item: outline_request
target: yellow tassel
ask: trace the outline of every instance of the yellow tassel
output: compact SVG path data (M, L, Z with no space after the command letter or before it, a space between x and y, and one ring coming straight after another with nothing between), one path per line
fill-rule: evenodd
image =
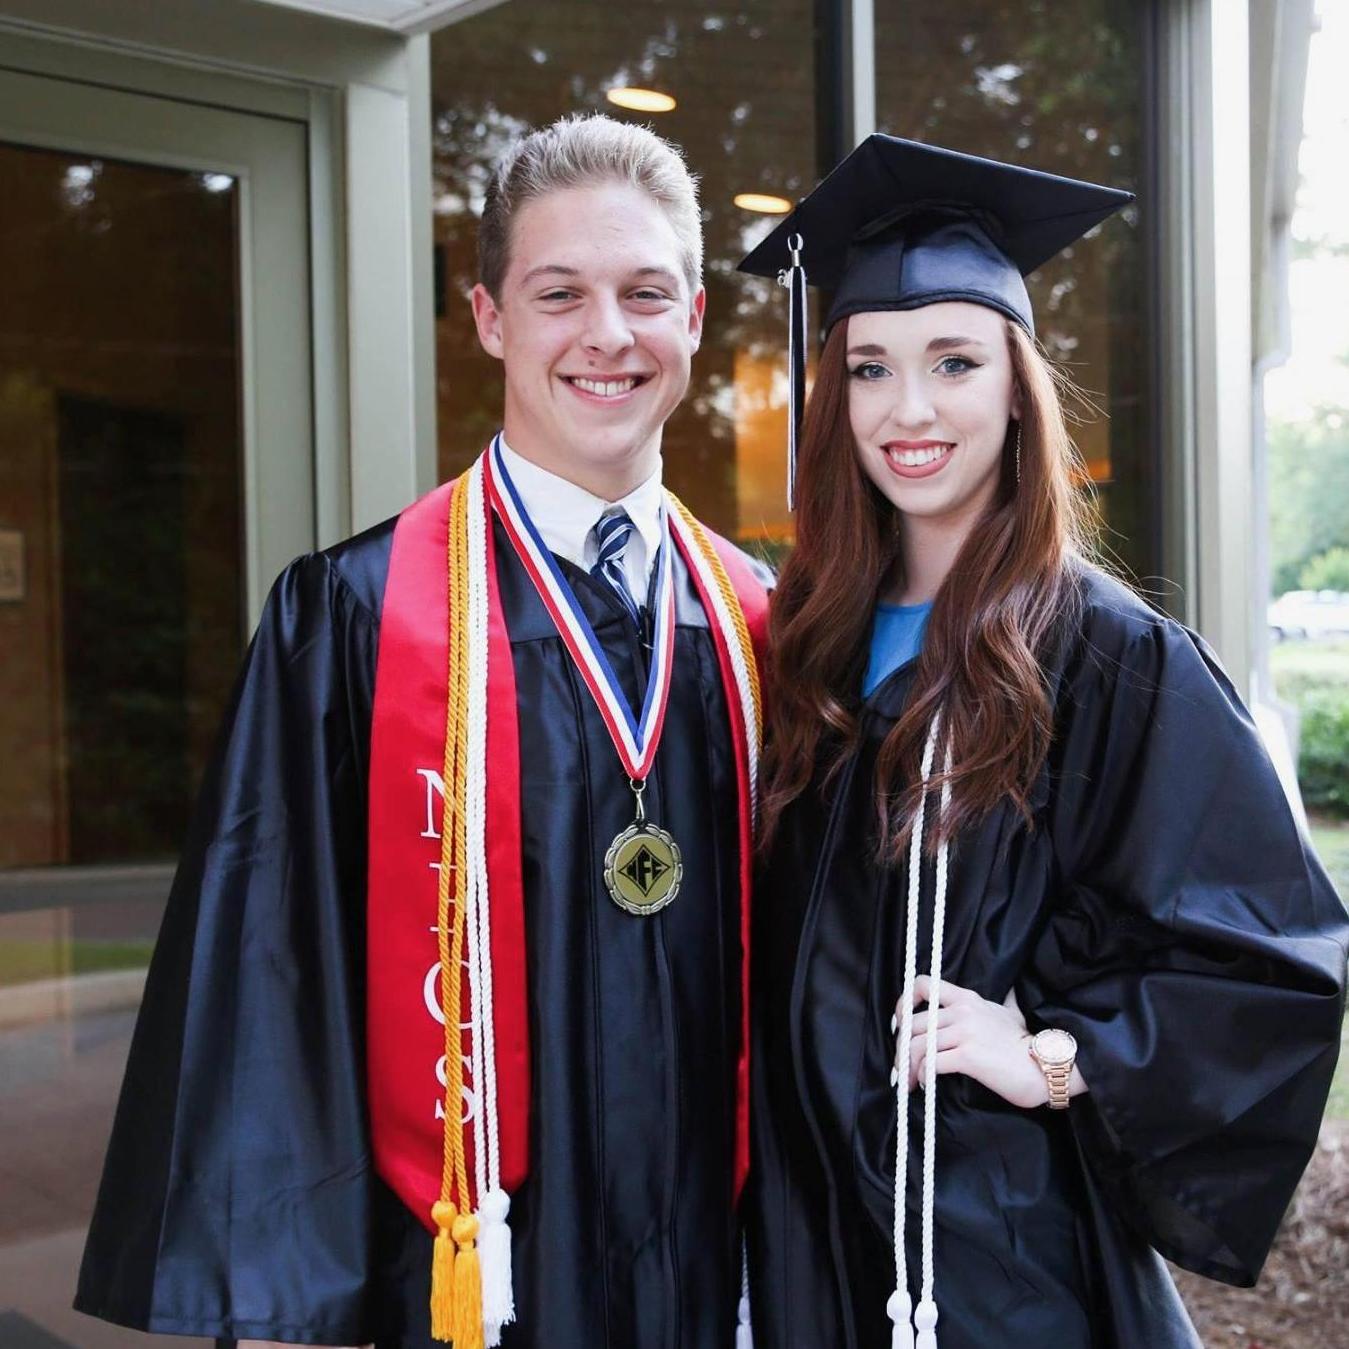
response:
M455 1349L484 1349L481 1270L475 1243L479 1225L477 1219L471 1215L461 1215L453 1223L453 1238L458 1247L454 1262L454 1329L453 1338Z
M451 1232L458 1222L456 1207L451 1203L443 1200L433 1205L432 1215L437 1227L433 1253L430 1309L432 1338L441 1342L448 1342L452 1339L454 1326L454 1245Z

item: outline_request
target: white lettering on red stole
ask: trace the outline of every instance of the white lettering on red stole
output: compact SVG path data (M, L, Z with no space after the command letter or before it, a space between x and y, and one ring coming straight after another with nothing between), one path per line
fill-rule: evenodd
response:
M437 843L434 860L428 860L428 869L436 879L427 881L428 911L435 913L437 906L437 890L440 867L439 854L440 831L439 824L444 812L445 788L442 774L436 769L420 768L415 771L425 784L425 809L418 838ZM446 1024L441 1004L439 980L441 969L438 944L438 927L433 924L427 929L429 966L423 979L422 1000L428 1014L441 1028ZM462 1121L466 1125L477 1113L478 1098L471 1079L473 1070L472 1055L463 1054ZM434 1077L440 1088L434 1098L434 1120L444 1120L444 1090L447 1085L446 1055L440 1054L434 1066ZM461 1043L464 1036L469 1037L471 1050L471 1023L460 1023ZM462 961L464 981L468 980L467 951Z

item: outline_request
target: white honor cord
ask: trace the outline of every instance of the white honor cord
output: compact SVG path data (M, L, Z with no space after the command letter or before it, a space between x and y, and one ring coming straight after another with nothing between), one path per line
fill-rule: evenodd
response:
M921 1298L915 1313L916 1349L937 1349L934 1253L935 1151L938 1015L948 880L949 850L947 841L943 840L937 850L930 978L931 989L925 1058L924 1141L922 1211L922 1275ZM948 816L951 794L949 776L944 776L940 797L940 820ZM943 775L949 775L951 764L950 740L947 736L943 761Z
M747 1240L742 1233L741 1248L741 1294L738 1302L736 1336L735 1345L737 1349L753 1349L752 1319L750 1306Z
M896 1286L886 1307L892 1323L892 1349L936 1349L933 1244L935 1136L936 1024L938 1011L949 849L944 841L938 848L930 991L925 1066L923 1207L922 1212L922 1298L915 1313L908 1287L905 1238L908 1155L908 1081L912 1058L913 992L916 981L918 913L921 897L922 840L926 817L927 786L932 771L940 725L940 711L930 724L921 764L922 790L909 842L904 974L899 1023L898 1059L894 1077L897 1113L894 1224ZM950 800L949 783L942 783L941 809L944 816ZM949 772L951 762L949 738L944 756L944 772Z
M501 1188L489 891L486 855L486 733L489 648L486 513L483 461L479 459L467 477L469 496L469 702L466 888L472 904L468 911L470 985L473 1013L474 1083L479 1102L474 1118L475 1183L478 1200L480 1266L482 1271L484 1340L487 1349L500 1344L502 1326L514 1320L508 1197Z
M478 869L475 864L484 820L483 772L485 764L486 679L481 677L481 656L486 654L478 636L478 583L485 572L485 540L481 514L483 505L481 466L477 463L461 478L461 488L468 493L467 523L469 568L467 622L468 636L466 797L465 808L466 855L459 859L455 890L457 902L464 903L470 999L470 1071L474 1098L471 1113L474 1154L474 1184L480 1203L486 1187L486 1147L483 1127L486 1108L481 962L482 932L486 895L480 892Z

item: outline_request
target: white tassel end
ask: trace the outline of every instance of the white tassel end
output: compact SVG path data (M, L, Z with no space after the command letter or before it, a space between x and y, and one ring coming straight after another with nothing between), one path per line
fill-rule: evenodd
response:
M915 1349L914 1334L911 1322L912 1303L909 1294L905 1291L896 1290L891 1295L887 1303L887 1314L893 1322L891 1345L891 1349Z
M502 1326L515 1320L512 1271L511 1235L507 1219L509 1211L509 1197L501 1188L488 1191L482 1202L479 1215L480 1229L477 1241L482 1278L485 1343L489 1348L500 1344Z
M737 1323L735 1343L736 1349L753 1349L753 1337L751 1321L750 1304L747 1296L742 1296L739 1300L737 1312Z
M930 1299L923 1299L919 1304L914 1315L914 1323L917 1331L915 1349L938 1349L935 1329L938 1317L938 1310L934 1301Z

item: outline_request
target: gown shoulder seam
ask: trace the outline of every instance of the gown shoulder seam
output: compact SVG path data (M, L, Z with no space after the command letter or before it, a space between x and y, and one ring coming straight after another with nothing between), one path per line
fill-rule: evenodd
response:
M377 623L378 619L375 613L341 571L327 551L318 551L307 555L299 561L306 562L314 558L321 562L330 581L370 623Z

